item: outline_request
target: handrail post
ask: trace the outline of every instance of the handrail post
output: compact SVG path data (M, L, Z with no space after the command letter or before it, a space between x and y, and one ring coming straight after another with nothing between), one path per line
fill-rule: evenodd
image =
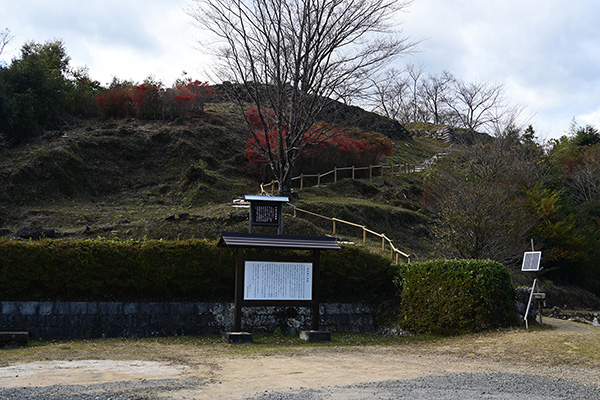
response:
M334 167L334 183L337 183L337 167Z
M394 165L392 161L391 168L391 175L393 178L394 174Z
M301 173L300 178L300 188L302 191L303 187L303 173Z
M337 234L336 233L336 220L334 219L332 219L333 225L333 235Z
M366 242L366 228L367 227L363 226L363 244L367 243Z
M385 251L385 238L382 234L382 253L386 252Z
M382 177L383 179L384 173L384 168L383 163L380 168L381 172L380 177Z
M352 169L352 180L355 180L355 167L353 164Z
M317 186L321 186L320 185L321 174L319 173L317 173Z
M271 194L274 195L274 182L276 181L272 180L271 185Z
M373 180L372 179L372 165L369 165L369 179Z

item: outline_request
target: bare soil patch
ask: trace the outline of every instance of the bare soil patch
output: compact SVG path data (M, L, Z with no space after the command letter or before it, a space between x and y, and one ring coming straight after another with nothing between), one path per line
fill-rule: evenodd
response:
M242 398L266 391L281 391L323 387L461 373L495 372L506 373L525 373L572 380L580 383L595 384L600 373L600 328L562 320L544 319L552 327L527 331L520 329L449 338L435 338L430 340L389 342L378 344L339 346L334 343L322 346L239 346L142 341L134 342L90 342L81 348L74 346L57 353L43 346L33 352L23 351L17 358L9 349L0 353L0 387L15 387L65 385L86 385L113 382L167 379L195 379L200 383L198 388L176 390L163 395L173 399L196 398ZM103 346L110 346L115 357L109 357ZM100 355L102 359L91 359L90 354ZM64 359L68 352L75 359Z

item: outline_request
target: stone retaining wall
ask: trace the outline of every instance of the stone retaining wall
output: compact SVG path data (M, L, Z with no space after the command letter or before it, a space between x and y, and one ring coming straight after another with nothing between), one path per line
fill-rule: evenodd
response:
M140 337L186 335L220 334L233 329L234 303L174 303L119 302L0 302L0 331L27 331L34 340L98 338L96 337ZM311 313L309 307L243 307L242 330L252 332L273 332L278 328L284 333L295 334L302 329L311 329ZM320 305L321 329L339 332L363 333L374 331L374 307L363 304L329 303Z

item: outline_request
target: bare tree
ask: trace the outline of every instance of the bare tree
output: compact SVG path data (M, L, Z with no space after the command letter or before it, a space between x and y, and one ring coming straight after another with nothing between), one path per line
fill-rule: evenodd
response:
M455 80L454 76L448 71L444 71L439 75L430 75L421 83L420 94L424 106L428 112L432 122L436 124L449 123L449 112L447 104L452 101L452 85L454 84Z
M535 190L537 170L541 168L540 157L532 157L516 136L493 138L481 136L470 146L461 146L456 149L428 175L425 183L423 203L425 209L432 213L437 223L434 233L436 234L436 243L442 255L449 257L474 258L489 258L502 262L514 262L522 253L524 244L533 232L534 228L543 216L544 207L535 207L533 197L529 193Z
M408 64L406 68L411 95L410 107L411 113L411 121L416 122L420 122L427 121L426 113L421 105L421 97L419 94L419 89L421 85L421 78L424 72L423 67L412 64Z
M407 115L410 115L409 106L410 91L409 84L402 70L392 69L387 72L383 79L375 80L371 79L374 90L374 94L373 111L394 120L401 121L406 121Z
M319 114L328 101L348 99L362 92L369 84L368 78L378 73L391 59L413 47L414 43L398 35L389 23L396 12L407 7L411 1L379 0L198 0L196 5L188 13L217 37L216 54L221 62L219 76L222 80L240 84L242 95L236 96L243 107L242 99L249 100L256 107L259 123L247 120L250 131L278 181L280 194L290 194L292 170L304 148L322 139L326 132L315 127Z
M10 32L6 27L4 30L0 31L0 55L2 54L6 46L13 38L13 37L10 33Z
M465 83L460 81L456 81L453 98L446 103L452 111L453 116L460 125L462 127L471 131L476 131L481 128L486 127L493 127L503 115L501 111L504 106L504 86L500 84L495 84L488 82L473 82Z
M598 204L600 201L600 148L594 146L584 153L581 157L581 162L568 174L568 187L570 196L578 203L591 203Z

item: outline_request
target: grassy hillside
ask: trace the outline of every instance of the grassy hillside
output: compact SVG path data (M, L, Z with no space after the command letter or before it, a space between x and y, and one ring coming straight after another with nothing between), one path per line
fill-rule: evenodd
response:
M249 164L245 155L245 133L240 120L224 105L209 106L205 116L173 123L159 121L121 120L85 120L72 129L48 133L36 142L0 153L0 232L5 236L79 238L93 238L97 237L127 239L158 238L169 239L199 237L216 238L221 231L248 231L248 209L231 207L234 198L259 192L260 169ZM420 193L421 177L417 174L392 177L388 174L381 178L355 180L344 179L336 183L294 192L291 200L295 205L322 214L362 224L395 240L399 247L410 253L426 251L427 218L419 213L417 199ZM444 148L447 144L424 138L394 139L394 154L383 163L415 163L423 161ZM285 221L285 233L331 234L330 221L302 217L294 218L290 215ZM349 240L359 240L363 234L355 229L338 228L336 233Z

